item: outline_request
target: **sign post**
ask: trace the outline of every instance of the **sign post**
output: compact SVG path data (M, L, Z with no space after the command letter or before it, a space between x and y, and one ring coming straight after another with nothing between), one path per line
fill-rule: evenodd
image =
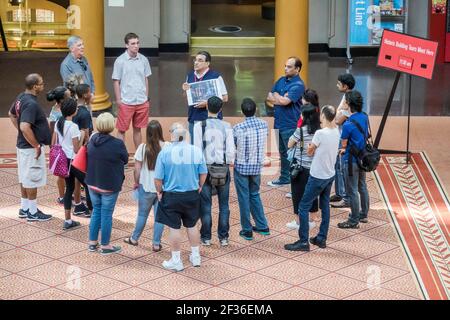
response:
M391 107L395 93L401 74L404 73L409 75L409 93L407 143L407 151L380 150L381 153L389 154L396 153L407 153L407 163L409 162L410 128L411 106L412 75L432 80L438 49L438 43L425 39L403 34L388 30L384 30L378 58L378 66L383 67L397 71L397 73L391 93L375 140L374 147L378 148Z

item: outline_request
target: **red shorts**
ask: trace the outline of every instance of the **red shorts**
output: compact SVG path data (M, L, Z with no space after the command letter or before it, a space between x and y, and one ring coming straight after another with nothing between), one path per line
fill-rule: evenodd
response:
M121 132L125 132L129 129L131 121L133 121L133 127L139 129L146 128L148 124L149 112L150 105L148 101L143 104L134 106L123 104L119 106L118 114L118 118L116 124L116 128Z

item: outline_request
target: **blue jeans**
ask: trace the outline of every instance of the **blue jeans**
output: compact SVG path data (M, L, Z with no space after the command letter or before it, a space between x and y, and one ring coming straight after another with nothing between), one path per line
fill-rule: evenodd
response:
M257 229L267 229L269 228L267 220L264 213L264 210L260 196L260 187L261 177L260 175L248 176L241 175L237 170L234 170L234 178L237 196L239 205L242 230L246 232L252 232L252 225L250 219L250 215L251 213Z
M164 229L164 225L160 223L156 222L156 216L157 212L158 202L157 193L145 192L142 185L140 185L138 190L139 194L138 207L138 214L135 229L132 235L132 239L135 241L139 240L146 225L151 208L153 207L154 211L154 216L155 220L154 224L153 241L153 245L160 245L162 236Z
M219 210L218 233L219 240L228 239L229 237L229 231L230 227L229 222L230 213L229 206L229 198L230 178L230 174L228 173L227 181L225 185L220 187L216 187L218 197L219 205ZM212 228L212 187L207 181L203 186L201 194L201 220L202 224L200 232L201 234L201 239L206 240L211 240L212 236L211 230Z
M292 129L282 130L281 129L278 131L279 139L278 146L280 155L281 167L281 171L279 180L283 183L288 184L290 183L290 162L288 159L287 150L288 152L288 144L290 137L294 134L295 130L296 129Z
M110 243L111 234L112 230L112 217L114 210L119 194L119 192L104 194L96 192L89 188L89 193L92 201L93 209L90 225L89 240L93 242L98 241L99 232L101 229L101 246L108 246Z
M335 194L343 199L345 203L349 203L349 198L346 192L346 188L344 178L343 161L342 157L338 155L335 167L336 172L335 181Z
M320 204L322 219L319 232L317 236L317 241L326 241L328 233L330 221L330 195L334 177L327 179L318 179L310 176L307 183L306 188L299 206L299 212L300 224L299 235L301 243L308 244L309 234L309 212L314 201L318 197L320 197L319 204Z
M346 183L346 187L348 192L349 200L351 208L351 213L349 217L349 222L353 224L359 223L359 220L362 219L367 218L369 209L369 196L366 183L366 172L359 169L358 165L355 163L352 164L352 170L353 174L351 177L349 174L349 165L347 161L343 165L344 174L344 178Z

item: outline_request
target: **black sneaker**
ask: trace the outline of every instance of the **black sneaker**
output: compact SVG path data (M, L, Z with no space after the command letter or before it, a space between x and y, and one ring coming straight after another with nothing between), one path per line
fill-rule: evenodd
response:
M52 217L51 215L47 215L42 212L43 211L38 210L36 214L32 215L28 212L27 221L30 222L36 221L41 222L43 222L48 221L52 219Z
M112 249L101 249L100 253L104 256L111 255L116 253L120 253L122 249L121 248L120 246L113 246Z
M285 250L292 251L301 251L308 252L310 251L310 247L308 243L302 243L300 240L292 244L288 244L284 246Z
M75 206L74 211L74 215L77 216L83 215L90 214L89 210L86 205L82 202L81 204Z
M330 202L340 202L342 199L342 197L337 195L334 195L330 197Z
M251 231L241 231L240 230L239 235L246 240L251 241L253 240L253 235Z
M80 223L76 221L72 221L72 223L64 222L63 226L63 230L67 230L75 228L81 226L81 224Z
M359 223L352 223L348 221L345 221L341 223L338 223L338 228L343 229L359 229Z
M287 185L291 184L290 183L290 181L282 182L284 181L278 180L273 180L275 181L271 181L267 183L268 186L273 187L281 187Z
M98 243L94 245L89 245L88 249L90 253L91 252L97 252L99 248L99 244Z
M29 211L30 210L23 211L25 210L21 209L19 211L19 217L20 219L24 219L28 217Z
M252 226L253 231L262 235L266 236L270 235L270 231L269 228L265 229L258 229L254 226L253 228Z
M314 245L319 247L320 248L325 249L326 247L326 241L319 241L318 242L317 237L314 237L310 239L310 243Z
M64 198L62 198L58 197L56 201L58 205L64 205Z

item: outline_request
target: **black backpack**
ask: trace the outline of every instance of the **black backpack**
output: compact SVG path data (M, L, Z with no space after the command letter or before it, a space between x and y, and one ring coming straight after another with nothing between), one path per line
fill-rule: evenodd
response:
M363 129L360 124L355 121L351 119L350 122L354 124L358 129L361 134L362 134L366 141L364 148L362 150L358 150L355 145L351 145L350 154L355 157L358 161L357 162L360 169L366 172L371 172L376 170L379 164L381 158L380 153L373 145L373 142L369 141L371 137L370 121L369 124L369 135L367 138Z

